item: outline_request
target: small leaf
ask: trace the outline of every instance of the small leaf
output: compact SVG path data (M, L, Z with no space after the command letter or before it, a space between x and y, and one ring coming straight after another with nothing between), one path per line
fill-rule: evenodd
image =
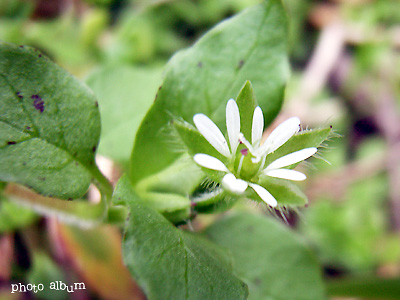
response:
M203 238L182 231L176 228L159 214L144 204L137 198L124 200L130 203L130 218L127 224L123 248L123 255L125 263L144 290L149 300L163 300L168 299L181 300L193 300L216 299L220 300L247 299L247 287L233 275L227 262L226 256L221 255L221 250ZM121 184L117 187L120 196L131 197L130 185Z
M251 80L259 103L263 110L266 123L270 123L280 110L283 96L284 86L288 76L287 41L287 20L281 1L277 0L270 0L249 9L221 23L207 33L195 44L190 48L177 53L168 64L164 81L154 104L146 116L138 131L131 158L131 179L134 185L143 178L159 172L174 162L180 155L171 146L171 136L165 132L171 119L181 119L191 123L193 116L197 113L204 113L209 117L222 129L225 122L225 109L228 99L236 97L246 79Z
M263 216L246 213L240 213L223 218L212 225L205 232L210 239L220 246L228 248L232 253L234 261L234 271L249 287L249 300L258 300L262 299L275 300L303 300L307 299L326 300L320 269L315 258L310 251L298 237L275 220Z
M238 96L236 101L239 108L240 115L240 119L241 131L247 140L254 142L251 137L252 127L252 123L254 110L257 106L257 99L256 101L254 90L250 81L247 81L242 88Z
M100 133L100 118L96 100L89 89L72 76L35 50L27 47L20 47L2 42L0 48L0 161L0 180L10 182L17 182L31 187L38 192L45 195L64 199L73 198L78 198L86 192L92 177L91 172L95 168L94 157Z

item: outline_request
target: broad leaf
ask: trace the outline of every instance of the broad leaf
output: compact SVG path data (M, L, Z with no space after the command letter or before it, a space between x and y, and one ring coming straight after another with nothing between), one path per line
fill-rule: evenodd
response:
M247 286L234 276L226 259L221 250L211 243L204 239L176 228L159 214L136 198L124 200L130 203L130 217L127 223L125 237L123 244L123 254L124 260L130 271L144 290L149 300L163 300L167 299L182 300L193 300L216 299L220 300L247 299ZM129 183L118 185L118 192L120 198L133 196Z
M91 91L72 76L35 50L27 47L20 47L5 43L0 43L0 52L0 181L17 182L31 187L39 193L64 199L81 197L86 191L92 178L91 172L96 169L94 162L94 155L97 147L100 131L100 122L98 105Z
M154 100L155 92L161 83L161 68L144 68L125 66L109 66L104 67L90 75L86 81L96 95L99 101L99 107L101 115L102 130L98 153L109 157L119 162L128 163L137 129Z
M303 300L307 299L318 300L326 299L324 293L324 289L319 267L315 258L310 251L298 237L275 220L263 216L246 213L242 213L226 217L215 223L206 230L206 234L216 243L231 250L234 261L234 271L249 287L249 300L258 300L262 299L275 300Z
M174 149L169 124L172 119L182 119L191 123L194 114L203 113L209 116L221 129L225 119L225 107L228 99L236 97L246 79L252 82L258 101L263 110L265 119L267 124L277 115L281 106L284 85L288 75L288 66L286 50L287 42L287 22L284 10L279 0L270 0L246 10L240 14L218 25L199 40L194 46L175 55L169 62L162 87L159 91L156 101L142 123L136 138L131 158L131 179L135 184L140 180L165 168L178 158L180 154Z

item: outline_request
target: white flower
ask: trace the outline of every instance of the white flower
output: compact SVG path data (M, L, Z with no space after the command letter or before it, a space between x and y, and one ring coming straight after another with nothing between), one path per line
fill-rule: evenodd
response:
M222 187L227 190L233 193L238 194L243 194L249 186L259 195L261 199L269 205L273 207L277 206L277 202L275 198L264 188L260 185L236 178L234 174L232 174L222 162L216 158L206 154L195 154L194 159L197 164L203 167L213 170L225 172L227 173L222 180Z
M236 158L236 154L239 144L242 143L247 147L253 158L246 163L256 167L256 172L250 176L256 178L261 174L273 177L291 180L300 181L306 179L306 176L300 172L283 168L302 161L315 154L317 150L316 148L306 148L286 155L277 159L264 168L266 156L277 149L289 140L299 129L300 122L298 118L292 118L279 125L271 134L263 144L261 144L264 122L261 108L257 107L254 112L252 126L252 145L248 142L240 131L240 116L238 106L234 100L230 99L227 104L226 111L226 123L230 147L220 130L208 117L203 114L196 114L193 119L196 126L199 131L210 144L220 153L230 161ZM264 202L273 207L277 206L277 201L265 188L249 180L244 180L240 178L244 162L244 157L248 155L247 150L242 148L237 170L229 169L223 162L216 158L207 154L199 153L194 155L195 162L202 167L209 169L226 173L222 179L221 184L224 189L236 194L242 194L246 191L248 187L252 188Z

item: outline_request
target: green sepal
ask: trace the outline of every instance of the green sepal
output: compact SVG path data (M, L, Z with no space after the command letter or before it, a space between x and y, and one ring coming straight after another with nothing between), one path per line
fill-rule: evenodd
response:
M241 131L246 139L249 141L253 142L255 141L251 141L252 123L254 111L257 106L257 102L253 87L250 81L246 81L246 82L241 89L237 98L236 102L238 106L240 115L240 125Z
M269 191L274 197L277 201L279 206L302 206L307 205L308 201L307 197L296 184L291 181L283 179L275 178L267 176L260 176L258 183L260 185ZM256 199L260 197L251 189L247 189L250 191L252 199ZM263 201L260 198L259 201Z
M174 120L173 123L175 129L181 140L186 147L190 155L193 156L198 153L202 153L207 154L216 158L224 162L227 159L215 149L204 137L196 128L187 122L183 121Z
M295 135L291 137L288 141L275 151L267 156L265 166L267 166L275 160L281 157L294 152L307 148L315 147L319 147L328 137L331 134L332 130L330 127L327 128L301 131Z
M201 153L209 155L221 160L224 164L228 164L227 158L218 152L203 136L199 131L190 124L186 122L174 121L175 128L177 133L186 147L190 156ZM219 182L226 173L218 171L208 169L208 168L201 167L205 174L213 180ZM148 181L145 179L141 181Z

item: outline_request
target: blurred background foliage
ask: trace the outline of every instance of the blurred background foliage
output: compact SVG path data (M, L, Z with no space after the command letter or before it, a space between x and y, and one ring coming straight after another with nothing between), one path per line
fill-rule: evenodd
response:
M299 116L304 126L313 128L331 124L338 135L328 142L321 155L324 159L314 159L311 164L303 166L309 175L303 187L310 199L309 207L287 217L289 224L309 241L322 263L327 278L361 274L376 274L383 277L400 276L400 10L398 0L334 0L328 1L284 0L290 19L290 57L292 65L292 76L287 89L285 104L277 122L293 115ZM206 31L220 21L260 1L254 0L0 0L0 39L8 42L33 46L89 85L97 96L102 118L102 134L98 162L103 171L115 182L125 168L129 159L135 132L154 98L162 79L162 68L173 53L192 44ZM110 225L86 231L63 225L50 218L43 218L7 199L7 188L1 184L4 194L0 200L0 299L35 299L35 294L10 294L10 282L48 282L59 280L70 283L84 281L89 289L71 294L47 290L39 299L145 299L121 263L120 231ZM202 227L210 221L209 216L195 220L194 226ZM96 191L89 190L88 199L96 198Z

